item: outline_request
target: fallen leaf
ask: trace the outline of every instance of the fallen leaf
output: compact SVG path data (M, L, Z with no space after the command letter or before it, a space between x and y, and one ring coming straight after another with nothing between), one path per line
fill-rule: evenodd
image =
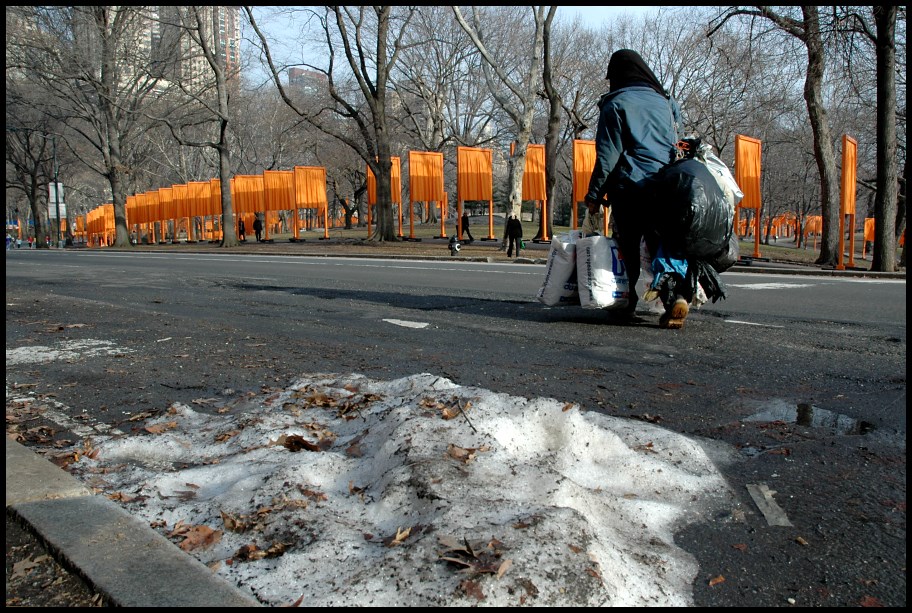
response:
M575 407L573 403L567 403L563 406L562 411L565 412Z
M390 538L384 539L384 544L388 547L392 547L400 545L408 538L411 532L411 527L404 529L397 528L397 532L395 536Z
M860 607L882 607L884 606L878 598L865 595L859 602Z
M512 560L508 559L503 561L497 571L496 576L499 579L507 572L512 565Z
M168 430L173 429L177 427L177 421L173 421L169 422L147 426L144 429L152 434L160 434Z
M725 581L725 580L724 576L720 575L718 576L713 578L709 581L708 585L711 587L721 583Z
M732 547L740 551L746 551L748 547L747 546L746 544L733 544Z
M797 536L795 540L797 543L803 546L808 546L809 544L805 539L800 536Z
M204 525L192 526L185 534L185 539L179 545L182 550L187 551L209 547L219 542L223 533L219 530L214 530Z
M485 596L480 586L477 582L468 579L460 582L460 587L467 596L473 597L480 601L484 600Z
M13 564L13 572L10 578L15 579L26 577L32 569L38 567L39 563L31 559L27 559Z

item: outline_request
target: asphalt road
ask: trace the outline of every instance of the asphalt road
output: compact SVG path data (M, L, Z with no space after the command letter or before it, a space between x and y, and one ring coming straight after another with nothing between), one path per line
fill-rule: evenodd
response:
M702 570L693 587L697 606L905 606L905 479L906 281L727 272L728 298L693 312L682 331L659 330L658 315L644 314L642 324L612 325L604 312L571 307L546 308L534 299L544 267L526 264L230 255L157 254L54 251L7 253L7 387L20 386L53 403L67 419L25 436L24 444L45 450L61 439L77 441L102 427L135 428L130 417L216 394L239 394L283 386L304 372L355 372L383 380L428 371L461 383L528 397L553 397L613 415L655 421L667 428L736 448L738 460L719 467L742 502L709 523L691 526L675 537L698 561ZM10 349L102 339L126 350L72 360L10 364ZM793 526L773 526L747 491L752 484L766 484ZM401 322L428 323L426 328L405 327Z

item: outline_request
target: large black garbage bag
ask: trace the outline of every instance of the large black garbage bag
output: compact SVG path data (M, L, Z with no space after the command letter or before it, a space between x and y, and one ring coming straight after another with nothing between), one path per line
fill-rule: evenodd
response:
M734 210L706 165L696 159L686 158L667 165L651 181L652 195L658 212L654 220L654 226L662 241L672 253L681 253L688 259L698 259L713 262L729 251L733 225Z

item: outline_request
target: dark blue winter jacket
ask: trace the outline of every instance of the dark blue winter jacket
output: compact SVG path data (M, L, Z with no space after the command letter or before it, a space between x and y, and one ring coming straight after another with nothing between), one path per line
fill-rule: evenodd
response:
M633 85L603 95L599 102L600 114L596 135L596 159L587 194L587 199L601 200L606 193L610 196L628 187L632 183L641 188L645 181L664 166L675 160L677 136L676 129L682 122L681 110L674 99L666 98L648 86Z

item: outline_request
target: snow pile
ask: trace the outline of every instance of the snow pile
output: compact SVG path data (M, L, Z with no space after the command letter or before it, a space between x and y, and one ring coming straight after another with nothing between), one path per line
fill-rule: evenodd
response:
M251 591L263 604L314 606L687 606L697 567L691 556L673 544L672 531L683 522L700 520L729 495L727 485L701 447L692 440L650 424L608 417L551 399L526 399L460 385L427 373L388 382L354 375L309 375L285 390L207 416L177 403L134 435L93 440L70 469L97 490L112 497L231 582Z

